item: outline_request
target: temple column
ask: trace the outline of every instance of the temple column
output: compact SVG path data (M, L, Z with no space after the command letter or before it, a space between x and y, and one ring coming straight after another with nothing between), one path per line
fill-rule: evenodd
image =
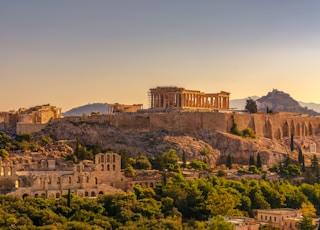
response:
M152 92L151 97L151 106L150 104L151 108L154 108L154 96Z

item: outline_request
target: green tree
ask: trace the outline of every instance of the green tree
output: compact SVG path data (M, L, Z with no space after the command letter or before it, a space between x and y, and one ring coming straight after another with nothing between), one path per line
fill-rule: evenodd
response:
M219 216L215 216L210 222L209 225L209 229L212 230L234 230L235 228L233 224L232 223L228 223L224 217L220 215L217 215Z
M194 169L199 170L206 170L207 168L207 164L201 161L197 160L194 160L190 162L189 166Z
M230 154L228 154L226 162L226 166L228 169L232 169L232 159Z
M246 101L246 104L245 109L250 113L257 113L257 105L256 101L250 98L249 97Z
M258 169L262 169L262 164L260 154L259 152L257 155L257 160L256 165Z
M184 150L183 149L182 156L182 163L181 167L184 168L188 167L187 166L186 155Z
M291 152L294 151L294 136L292 132L290 142L290 148Z
M242 130L241 132L239 128L238 128L236 123L233 123L233 127L232 125L230 132L233 134L238 136L242 136L243 135Z
M249 166L254 165L255 165L255 159L253 155L250 155L249 160Z
M5 149L0 149L0 157L4 158L8 158L9 156L9 152Z
M135 171L133 167L129 164L125 169L124 171L124 175L127 177L133 177L135 175Z
M312 224L312 219L313 218L304 216L302 220L303 221L298 222L296 225L299 230L314 230L316 226Z

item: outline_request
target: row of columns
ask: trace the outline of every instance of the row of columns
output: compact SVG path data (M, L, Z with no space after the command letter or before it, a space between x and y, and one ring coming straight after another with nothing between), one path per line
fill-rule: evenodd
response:
M184 107L207 108L216 108L229 109L229 97L220 95L209 95L193 93L151 93L151 108L159 108L176 107L180 107L180 108Z

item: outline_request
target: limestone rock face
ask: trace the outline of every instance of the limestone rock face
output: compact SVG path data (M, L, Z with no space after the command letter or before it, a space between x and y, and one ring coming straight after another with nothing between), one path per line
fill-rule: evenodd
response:
M140 152L149 156L153 156L169 150L171 148L175 149L181 160L183 152L186 154L187 162L196 159L205 161L211 167L217 164L224 164L228 155L232 156L232 163L247 164L251 155L256 156L259 152L263 164L268 165L272 165L277 164L284 159L287 154L289 154L290 138L286 138L283 140L273 140L268 138L260 137L256 139L245 138L219 131L211 130L201 130L197 133L191 132L169 132L165 130L158 131L140 132L127 131L114 127L109 124L80 121L76 122L62 119L60 122L56 122L49 125L42 131L42 133L56 140L74 140L78 139L80 143L92 145L99 143L103 150L112 150L116 152L123 149L133 156ZM296 153L301 146L304 153L309 151L310 142L320 145L320 138L316 139L317 137L301 138L295 137L295 145Z

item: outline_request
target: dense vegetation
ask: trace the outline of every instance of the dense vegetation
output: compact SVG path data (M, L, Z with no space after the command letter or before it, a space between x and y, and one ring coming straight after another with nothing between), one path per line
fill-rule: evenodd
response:
M17 197L5 196L0 196L0 229L7 229L182 229L182 225L186 229L214 229L215 225L228 225L218 216L254 216L256 209L279 208L283 207L294 208L301 208L307 216L314 216L315 212L320 213L320 184L303 184L295 186L286 181L273 183L264 180L260 181L243 179L239 181L216 177L185 180L180 173L173 173L173 177L167 178L166 183L157 185L155 189L136 186L133 193L127 193L112 195L103 195L95 199L77 197L70 194L58 199L27 198L23 200ZM206 221L213 217L212 221Z

